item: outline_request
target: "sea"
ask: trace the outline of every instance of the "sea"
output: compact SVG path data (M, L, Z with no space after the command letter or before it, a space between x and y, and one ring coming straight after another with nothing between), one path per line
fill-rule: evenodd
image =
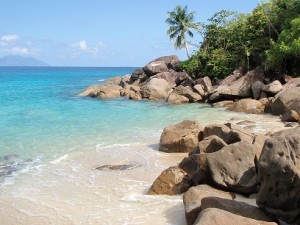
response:
M209 105L200 103L177 105L169 105L162 101L134 101L124 98L101 100L77 95L90 85L103 83L107 79L128 74L137 69L120 67L111 68L101 67L96 68L70 67L0 67L0 225L133 225L137 224L176 225L185 225L184 209L181 196L155 196L146 194L152 183L163 170L171 166L176 166L188 154L166 154L158 151L160 135L164 127L187 119L199 121L202 125L231 122L242 124L257 133L263 133L280 129L282 125L277 117L269 116L249 115L225 111L223 108L213 108ZM99 167L105 168L110 165L131 165L125 170L96 169Z

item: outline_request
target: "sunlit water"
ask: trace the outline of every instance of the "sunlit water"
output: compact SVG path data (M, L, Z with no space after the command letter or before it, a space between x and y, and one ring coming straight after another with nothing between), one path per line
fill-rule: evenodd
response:
M280 128L282 125L277 118L269 116L257 116L240 114L229 112L202 104L190 104L175 106L168 105L163 102L135 101L120 99L103 101L87 98L78 97L77 94L89 85L99 83L108 78L133 72L134 68L0 68L0 208L0 225L38 225L51 224L55 225L74 224L90 225L103 224L185 224L184 213L181 196L172 197L164 196L149 196L145 194L153 181L164 169L179 162L186 154L165 154L157 151L160 134L165 126L179 122L185 119L194 119L205 125L212 123L237 122L245 119L255 121L254 131L260 133ZM94 168L108 164L114 165L127 164L139 165L131 170L114 171L98 170Z

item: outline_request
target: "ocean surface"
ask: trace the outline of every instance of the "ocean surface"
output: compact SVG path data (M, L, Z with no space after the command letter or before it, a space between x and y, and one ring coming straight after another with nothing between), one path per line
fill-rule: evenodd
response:
M78 96L87 86L102 82L106 79L131 73L136 68L75 68L53 67L0 67L0 225L38 225L51 224L55 225L142 224L185 224L184 213L181 196L170 197L166 196L149 196L145 195L155 178L166 168L179 162L186 154L165 154L157 151L160 135L164 127L188 119L194 119L205 125L213 123L238 122L244 120L252 120L256 125L251 127L254 132L262 133L282 127L277 117L247 115L229 112L203 104L188 104L175 106L169 105L162 101L133 101L123 98L111 100L100 100ZM99 166L121 164L135 165L130 170L112 171L95 169Z

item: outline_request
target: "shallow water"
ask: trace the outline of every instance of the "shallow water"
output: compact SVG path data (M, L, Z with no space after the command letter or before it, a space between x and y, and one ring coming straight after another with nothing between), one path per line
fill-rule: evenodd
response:
M157 151L160 134L165 126L179 122L185 119L194 119L205 125L213 123L238 122L242 120L255 120L254 132L262 133L283 127L278 118L270 116L255 116L229 112L202 104L191 104L175 106L168 105L163 102L132 101L121 99L101 101L88 98L81 98L76 95L87 86L113 76L130 73L134 68L0 68L0 158L0 176L2 170L7 173L2 173L0 187L0 224L10 225L21 224L27 225L46 224L149 224L184 224L184 213L181 196L149 196L145 194L153 181L164 169L179 162L186 154L165 154ZM97 166L128 164L139 165L128 170L97 170ZM10 166L10 170L5 170L5 166Z

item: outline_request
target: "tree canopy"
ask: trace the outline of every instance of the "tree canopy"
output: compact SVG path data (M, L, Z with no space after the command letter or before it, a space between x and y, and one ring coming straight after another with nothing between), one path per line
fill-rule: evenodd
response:
M300 0L270 0L259 5L250 14L238 14L234 12L223 10L213 15L201 28L201 33L203 37L199 50L195 52L190 59L182 63L182 68L194 77L209 76L214 79L220 79L226 76L239 66L243 66L249 70L255 68L266 69L295 76L300 76Z
M186 34L191 37L193 37L193 32L190 30L193 29L197 31L199 30L199 25L196 23L194 23L194 16L195 12L192 12L188 13L187 11L187 7L186 5L183 9L181 6L177 6L173 11L167 13L169 17L166 19L166 23L170 26L167 32L170 38L174 43L174 47L177 49L185 48L188 58L190 58L190 54L188 49L188 45L186 37Z

